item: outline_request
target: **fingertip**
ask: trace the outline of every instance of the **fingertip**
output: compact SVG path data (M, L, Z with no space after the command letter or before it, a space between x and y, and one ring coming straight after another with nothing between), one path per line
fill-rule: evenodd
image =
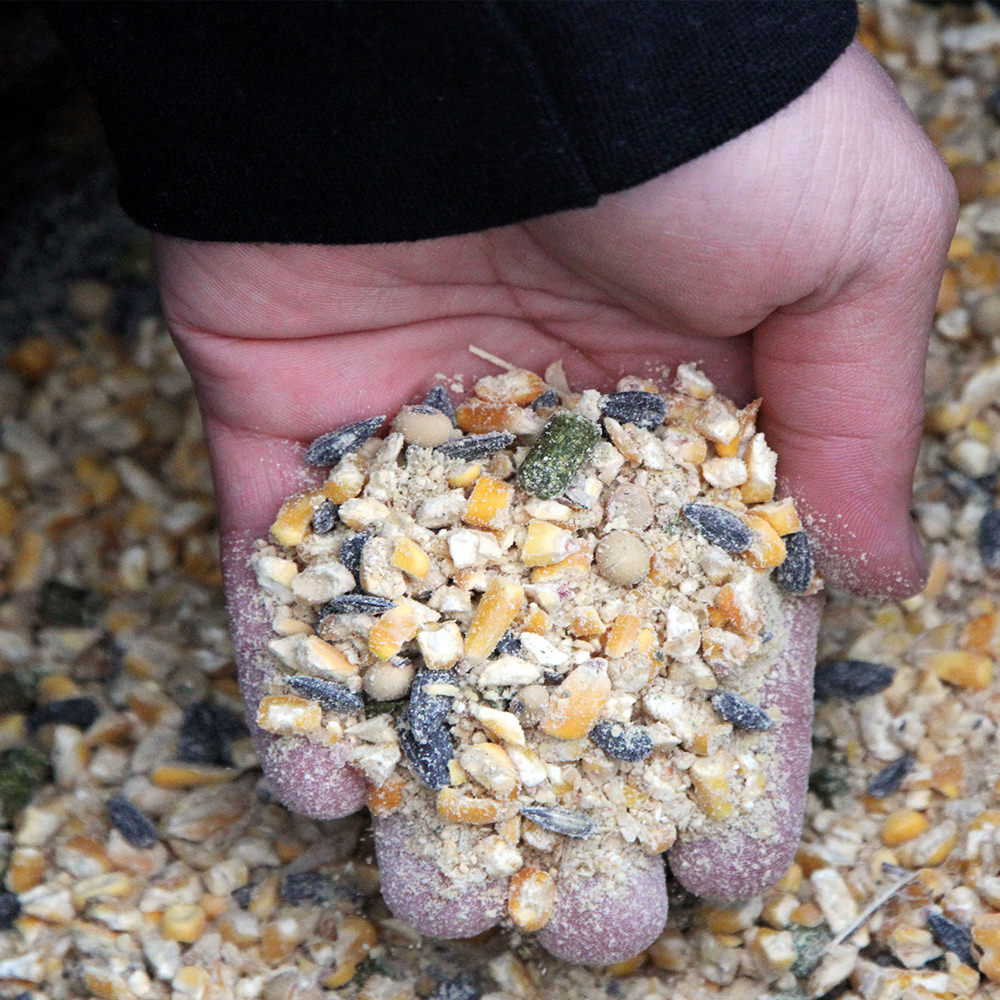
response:
M290 811L310 818L325 820L340 818L354 813L364 805L366 800L366 784L359 774L345 765L347 751L339 746L329 747L312 743L297 737L274 738L261 733L256 742L257 749L267 784L273 795Z
M660 855L649 857L631 845L615 855L615 871L608 871L609 863L605 862L597 872L588 876L574 872L573 857L565 858L559 877L556 907L551 919L538 933L538 942L556 957L579 965L598 966L611 964L631 958L647 948L661 934L667 918L668 906L664 866Z
M411 924L421 933L437 938L454 939L473 937L491 928L498 922L504 911L507 890L505 880L483 880L459 889L442 874L433 857L420 855L420 848L434 851L436 847L418 816L373 817L375 847L381 878L382 897L394 916Z

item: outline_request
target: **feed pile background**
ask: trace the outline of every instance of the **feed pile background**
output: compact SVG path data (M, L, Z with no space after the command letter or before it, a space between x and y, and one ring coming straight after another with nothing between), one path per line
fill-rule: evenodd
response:
M673 889L671 927L648 953L613 971L571 969L497 931L470 947L421 941L384 910L361 819L322 824L293 818L264 795L244 731L222 606L207 463L189 383L151 307L145 243L107 200L107 167L74 155L90 141L65 128L75 169L65 177L46 167L43 188L3 191L18 202L0 229L8 272L0 289L3 342L18 341L0 371L0 801L6 822L0 834L0 997L298 997L392 998L675 997L952 997L1000 994L1000 804L997 782L1000 625L996 475L1000 460L1000 145L996 100L1000 22L990 8L893 4L865 10L862 37L892 73L956 175L964 206L942 290L928 368L928 422L917 480L916 517L932 554L931 582L922 596L878 609L841 596L830 601L820 657L872 661L893 670L890 687L853 701L834 695L818 704L812 790L799 861L769 895L733 911L709 907ZM839 944L835 939L896 887L859 930ZM157 840L128 806L106 804L121 796L152 820ZM28 35L51 45L22 10Z

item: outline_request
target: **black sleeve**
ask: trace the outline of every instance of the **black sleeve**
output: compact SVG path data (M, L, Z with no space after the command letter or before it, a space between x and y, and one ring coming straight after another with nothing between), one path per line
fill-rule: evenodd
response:
M814 83L852 40L857 16L854 0L764 0L760 2L561 0L542 2L381 2L245 3L44 3L44 14L79 61L104 121L119 170L121 203L134 220L157 232L208 240L345 243L396 241L467 232L595 202L600 195L637 184L719 145L772 115Z

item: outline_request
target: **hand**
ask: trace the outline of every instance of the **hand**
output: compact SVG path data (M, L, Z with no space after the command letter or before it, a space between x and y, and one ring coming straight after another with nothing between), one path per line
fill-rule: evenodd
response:
M883 73L859 47L851 47L813 88L772 119L690 164L589 207L473 235L405 244L340 247L198 244L163 237L158 244L165 313L198 389L217 488L229 601L244 693L251 710L260 696L266 671L258 656L267 628L249 608L248 546L265 533L282 498L303 485L300 445L332 427L421 398L438 373L483 374L487 368L467 354L473 342L535 370L562 356L572 385L609 388L621 373L699 359L722 391L739 402L763 395L762 426L779 455L784 485L806 515L827 579L861 592L902 597L922 585L922 559L908 515L911 479L922 422L921 390L926 338L956 207L950 178ZM786 715L777 739L783 764L771 776L773 797L785 804L777 843L761 845L736 828L721 842L690 844L670 852L673 869L691 890L716 898L746 898L780 875L791 859L800 827L808 762L817 608L803 601L771 699ZM568 887L541 942L570 960L601 964L636 953L658 932L667 911L662 871L639 854L621 861L634 871L635 892L614 898L597 881ZM257 732L263 765L271 785L289 808L315 816L345 815L364 803L364 787L337 752L299 743L294 749ZM502 886L444 905L405 858L402 831L386 821L376 833L385 894L397 912L438 937L474 934L488 925Z

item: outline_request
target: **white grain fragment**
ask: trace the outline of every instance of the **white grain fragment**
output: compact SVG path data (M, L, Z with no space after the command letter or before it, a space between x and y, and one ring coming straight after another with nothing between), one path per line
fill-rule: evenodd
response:
M843 878L837 870L832 868L820 868L810 876L817 903L829 927L836 933L842 931L857 919L859 911L856 900Z
M560 666L568 662L570 658L570 654L544 637L531 632L523 632L520 637L521 645L540 665L553 667Z
M380 787L388 779L401 757L401 752L397 743L391 743L367 744L356 748L352 764L360 769L372 784Z
M542 670L539 665L528 660L510 655L502 655L493 660L489 660L482 666L477 679L479 685L484 687L493 686L519 686L533 684L541 678Z

